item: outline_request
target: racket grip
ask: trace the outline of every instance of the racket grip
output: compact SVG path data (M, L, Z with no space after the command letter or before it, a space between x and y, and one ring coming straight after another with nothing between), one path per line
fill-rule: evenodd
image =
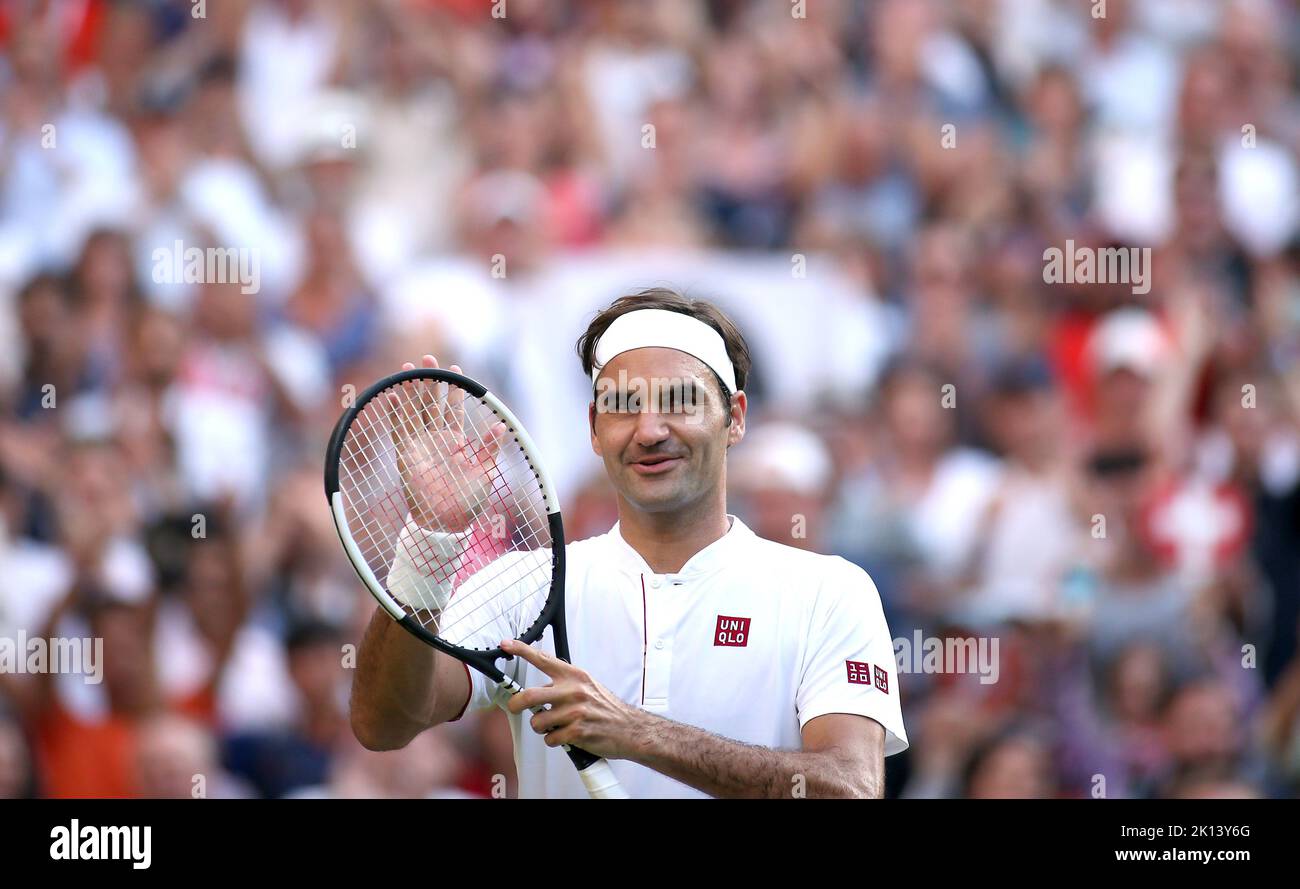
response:
M616 778L611 767L605 759L599 758L578 772L591 798L596 799L628 799L629 795Z

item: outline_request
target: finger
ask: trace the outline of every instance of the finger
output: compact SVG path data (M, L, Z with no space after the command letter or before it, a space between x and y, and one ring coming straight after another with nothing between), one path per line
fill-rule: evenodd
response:
M568 725L563 727L553 730L543 735L543 741L549 747L557 748L562 747L566 749L577 743L577 731L573 725Z
M515 694L507 702L507 711L518 714L526 710L533 710L567 700L568 696L564 691L556 689L553 684L529 688Z
M406 405L405 386L391 392L386 395L387 411L390 423L390 435L395 447L400 450L406 445L414 431L414 424L408 421L409 411Z
M530 725L537 734L544 734L566 727L582 719L585 715L583 709L576 705L569 705L550 708L534 714L530 720Z
M407 437L401 417L401 404L396 393L389 393L385 398L390 424L390 435L395 447L401 448ZM401 367L402 372L415 370L415 365L409 361L403 363Z
M449 395L448 406L450 415L449 420L451 428L456 434L462 434L464 430L465 409L464 405L466 394L465 390L458 386L451 386ZM454 364L450 366L451 371L458 374L462 373L461 368Z
M494 463L506 438L508 431L504 423L497 422L484 437L480 451L480 462L487 463Z
M409 438L415 436L425 428L425 413L424 408L426 400L423 390L426 381L416 379L404 382L399 388L399 403L404 429L404 434Z
M440 428L445 425L443 421L443 407L445 396L446 384L435 382L432 386L432 396L429 401L430 412L433 425ZM423 367L430 369L439 369L440 365L436 357L431 354L427 354L422 357Z
M520 657L553 679L571 672L573 668L568 664L532 646L523 643L517 640L504 640L501 644L502 650L509 654Z
M420 420L425 430L431 430L439 427L439 412L436 408L438 400L438 385L427 380L420 380ZM437 369L439 365L436 357L430 354L424 354L421 360L422 367L426 369Z

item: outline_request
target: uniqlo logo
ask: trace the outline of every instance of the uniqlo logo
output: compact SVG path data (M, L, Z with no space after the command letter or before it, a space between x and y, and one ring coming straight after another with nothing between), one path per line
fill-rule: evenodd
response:
M750 618L744 617L733 617L718 615L713 646L736 646L743 647L747 645L750 628Z
M879 666L874 666L874 683L877 689L885 693L889 692L888 681L888 672Z
M871 667L870 663L846 660L846 664L849 683L871 685L870 675Z

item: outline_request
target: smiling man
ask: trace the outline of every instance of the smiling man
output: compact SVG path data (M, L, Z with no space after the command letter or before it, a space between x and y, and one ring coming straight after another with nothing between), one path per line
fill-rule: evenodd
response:
M759 538L726 509L726 456L745 436L750 352L735 325L714 306L661 288L622 297L594 318L578 342L578 353L594 387L588 414L591 442L617 492L619 520L607 534L567 545L566 615L573 665L555 659L549 633L534 647L510 640L483 640L515 655L505 672L527 689L511 698L476 672L416 641L380 612L373 619L360 651L353 695L352 726L363 743L374 749L401 747L427 727L459 718L465 711L496 705L509 711L522 797L587 797L583 784L560 748L572 744L606 758L632 797L882 797L884 757L906 749L892 643L877 590L866 572L839 557L818 555Z

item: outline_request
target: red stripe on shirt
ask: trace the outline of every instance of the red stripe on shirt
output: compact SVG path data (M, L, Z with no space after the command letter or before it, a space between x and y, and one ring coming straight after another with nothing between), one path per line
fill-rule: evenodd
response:
M641 578L641 587L643 603L643 668L641 688L641 705L644 706L644 695L646 675L646 665L648 653L648 634L646 597L644 576L642 573Z

